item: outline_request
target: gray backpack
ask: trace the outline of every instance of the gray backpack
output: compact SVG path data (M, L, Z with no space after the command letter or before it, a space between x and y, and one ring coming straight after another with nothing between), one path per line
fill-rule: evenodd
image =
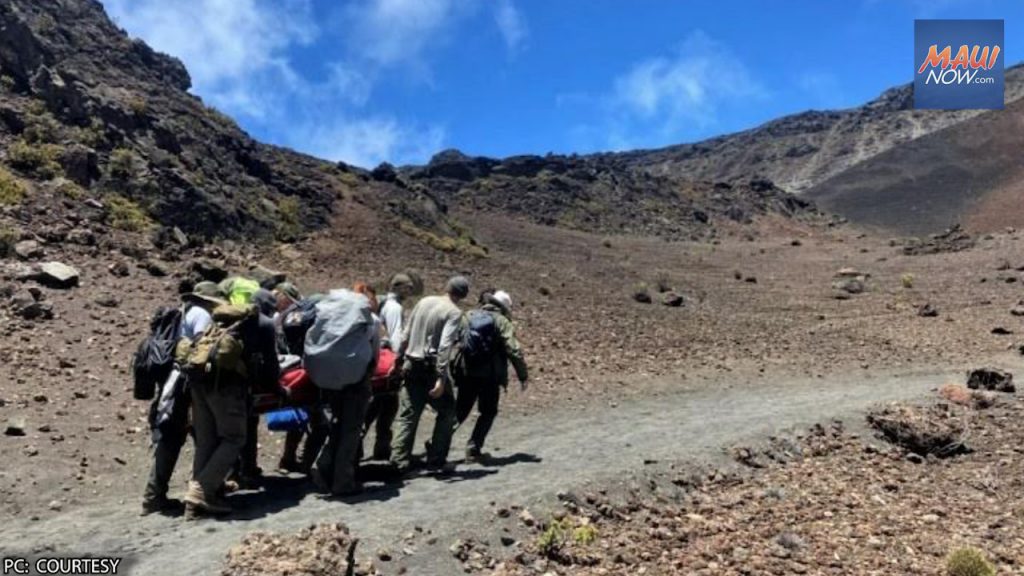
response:
M332 291L316 305L316 319L306 334L304 349L304 366L312 381L320 388L331 390L341 390L364 379L374 356L371 340L374 323L369 301L365 296L345 289Z

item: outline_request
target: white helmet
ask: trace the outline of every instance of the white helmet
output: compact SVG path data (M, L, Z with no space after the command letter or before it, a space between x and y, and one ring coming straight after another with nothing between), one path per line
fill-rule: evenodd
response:
M501 290L497 290L492 296L493 300L499 304L503 308L507 311L511 311L512 307L512 301L511 296L506 292Z

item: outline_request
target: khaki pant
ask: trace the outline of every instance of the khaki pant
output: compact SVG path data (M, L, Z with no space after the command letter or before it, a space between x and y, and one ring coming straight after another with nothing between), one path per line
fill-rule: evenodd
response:
M369 381L349 385L340 391L328 390L323 391L332 413L327 443L321 450L315 465L319 475L334 494L342 494L356 490L358 486L356 471L358 463L358 454L362 439L362 427L371 393Z
M412 454L419 422L426 405L432 407L436 413L436 420L427 455L427 466L440 466L445 464L450 447L455 425L455 400L451 390L447 390L440 398L434 399L429 397L429 392L436 382L436 370L433 363L408 358L404 367L404 382L399 394L399 411L395 436L392 446L391 462L400 469L408 469L412 463Z
M195 446L192 479L197 482L208 497L216 494L223 484L229 473L238 460L242 448L245 444L248 412L248 392L242 380L222 375L219 382L215 383L209 378L190 385L192 400Z

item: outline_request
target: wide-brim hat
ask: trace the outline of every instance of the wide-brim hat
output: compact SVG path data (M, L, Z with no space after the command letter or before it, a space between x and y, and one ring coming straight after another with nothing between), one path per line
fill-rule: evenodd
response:
M220 289L216 283L206 281L196 284L191 293L182 294L182 301L201 304L210 304L215 306L227 303L227 297Z

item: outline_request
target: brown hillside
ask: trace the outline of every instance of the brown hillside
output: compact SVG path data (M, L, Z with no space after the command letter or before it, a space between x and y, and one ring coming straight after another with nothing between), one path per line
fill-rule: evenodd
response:
M990 112L892 149L808 190L806 195L827 209L841 214L854 221L903 233L916 235L934 233L952 224L962 222L976 231L985 232L1005 226L1024 225L1024 213L1020 201L1021 174L1024 167L1019 153L1024 145L1024 101L1018 99L1003 110Z

